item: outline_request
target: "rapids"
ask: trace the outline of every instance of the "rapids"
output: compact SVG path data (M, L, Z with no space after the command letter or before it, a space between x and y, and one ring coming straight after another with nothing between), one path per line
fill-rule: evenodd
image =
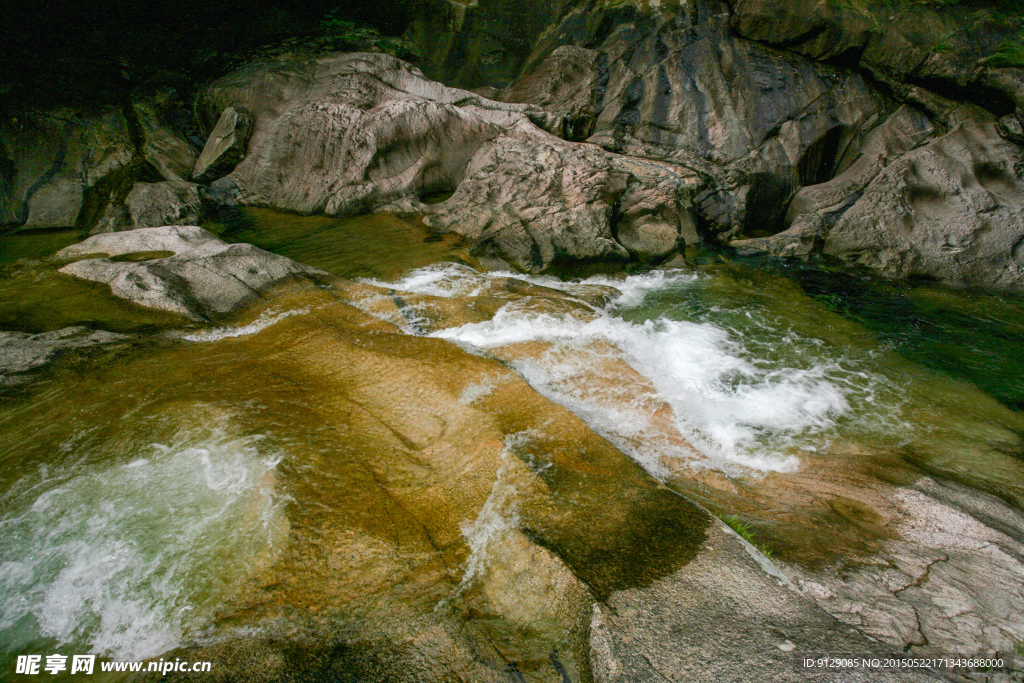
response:
M798 473L813 467L885 466L887 484L926 473L983 491L1024 511L1024 417L1020 409L1023 301L919 285L895 289L846 274L808 276L714 258L694 267L567 280L478 270L455 242L439 242L389 217L373 224L380 234L368 239L356 222L287 218L286 238L272 239L275 215L251 211L245 224L221 226L222 234L255 242L344 276L364 278L332 295L412 337L444 341L510 368L539 394L569 410L659 480L722 514L741 511L757 524L763 542L790 563L826 558ZM39 381L0 394L0 643L8 655L57 647L123 659L151 657L205 639L220 622L219 609L286 551L290 527L319 504L308 495L329 480L357 477L357 464L325 465L349 438L316 417L327 408L317 383L300 386L281 355L289 343L259 341L276 330L284 339L305 340L297 330L328 324L330 307L319 290L281 297L218 327L204 329L115 302L92 287L62 280L48 265L28 258L1 266L0 319L6 329L41 331L78 323L137 335L130 349L63 358L41 373ZM468 550L455 594L484 572L487 556L520 520L502 466L479 516L461 528ZM490 397L505 380L483 378L462 388L458 403L469 408ZM83 309L63 308L51 298L55 292L96 303ZM830 552L864 553L865 548L839 534ZM399 249L380 247L393 232L409 242ZM966 333L981 329L998 332L981 340ZM770 504L763 497L772 486L782 493Z

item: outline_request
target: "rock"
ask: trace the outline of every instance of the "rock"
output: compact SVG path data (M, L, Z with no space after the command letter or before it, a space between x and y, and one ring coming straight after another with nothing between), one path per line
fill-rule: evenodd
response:
M535 124L558 130L562 117L529 105L500 103L426 80L418 70L388 55L354 54L283 65L251 65L216 82L204 96L203 112L226 106L244 107L253 113L254 127L247 157L227 176L213 183L205 195L212 201L276 207L300 212L345 215L378 210L424 213L429 224L470 237L477 252L499 256L520 269L540 272L560 262L584 259L628 259L630 252L614 238L621 233L637 255L654 258L672 251L683 228L693 228L685 199L696 183L694 173L681 168L631 172L620 160L595 146L571 143L550 135ZM441 204L427 205L421 200L446 191L455 193Z
M135 185L126 199L125 204L129 212L133 228L141 228L174 225L194 225L201 219L202 211L198 185L181 181L167 181L153 184L139 183Z
M493 254L527 270L538 272L554 264L590 258L616 258L625 262L629 254L612 236L611 215L617 200L626 190L628 176L614 167L607 155L597 147L570 144L553 137L503 135L476 154L466 171L466 177L449 200L431 209L426 220L433 226L456 231L468 237L486 254Z
M210 182L230 173L245 156L246 145L252 130L252 119L244 109L239 110L229 106L221 114L191 172L191 177L198 182Z
M558 135L569 140L584 140L592 134L594 121L597 114L597 93L605 58L600 51L569 45L564 45L557 48L534 70L516 81L509 89L495 92L495 98L506 102L529 103L537 105L562 117L564 121L564 128Z
M214 83L204 97L209 102L247 108L254 115L254 129L246 159L228 176L237 188L239 203L264 205L308 213L348 214L366 212L408 197L453 190L460 182L469 159L483 143L498 136L506 125L525 120L525 105L503 105L425 80L417 70L395 58L380 54L353 54L288 65L253 65Z
M183 181L188 179L197 157L197 150L182 130L183 126L179 119L186 108L170 93L161 93L150 99L133 103L132 107L142 132L143 142L140 152L143 160L162 179L168 181Z
M19 383L28 379L21 374L51 362L61 353L68 350L100 345L104 346L128 340L130 336L100 330L93 331L81 326L73 326L50 332L35 334L7 331L0 331L0 386Z
M570 120L578 112L585 113L592 133L588 140L612 152L675 164L700 175L705 183L694 198L694 209L708 238L722 242L749 230L778 231L784 228L785 207L800 186L819 183L845 168L861 139L891 109L891 103L856 74L736 38L730 28L728 7L714 0L701 0L673 12L628 10L629 3L617 8L576 7L565 14L536 46L531 62L537 63L518 83L498 96L539 105ZM558 41L589 46L588 50L558 47Z
M868 266L889 277L923 277L937 279L954 286L990 286L1013 291L1024 290L1024 196L1021 189L1021 171L1024 167L1024 152L998 135L993 124L966 124L940 138L910 152L888 165L865 189L862 196L835 223L824 242L824 253Z
M1024 608L1024 563L1024 546L1014 537L1024 525L1024 517L1002 501L968 487L924 477L908 487L882 487L877 493L886 499L899 523L900 540L887 542L874 560L861 563L846 562L844 567L821 567L815 573L788 563L786 570L795 577L820 606L868 634L900 649L915 652L1011 652L1024 635L1018 616ZM984 575L984 588L976 579Z
M130 109L112 107L86 112L60 109L42 112L21 112L0 116L0 225L14 225L27 228L65 227L74 226L102 231L124 223L122 204L138 179L180 181L189 174L196 154L186 138L171 122L180 106L161 95L153 98L133 103Z
M0 224L12 224L30 228L65 227L86 224L95 212L102 210L111 195L118 192L130 174L134 155L134 148L128 123L119 109L112 108L91 114L82 114L67 110L57 110L40 113L21 112L0 117L0 152L5 157L2 163L4 180L0 187L4 196L0 202L5 211L0 217Z
M84 279L109 284L114 295L144 306L178 314L194 320L204 321L230 313L255 300L263 290L282 281L293 279L316 280L326 278L326 273L246 244L228 244L197 226L166 226L95 235L60 251L53 258L60 259L106 255L76 261L61 268L60 272Z
M1024 144L1024 129L1018 116L1014 115L1007 115L1000 118L996 125L997 132L1006 139L1019 145Z
M925 141L934 134L935 128L927 118L917 110L903 106L865 136L859 155L845 170L826 182L804 187L794 197L787 211L786 223L792 224L807 213L821 216L847 208L886 166Z
M713 530L697 558L676 574L645 587L616 593L606 604L594 604L590 643L594 680L603 683L625 683L672 680L705 681L773 680L778 681L932 681L932 676L914 671L875 671L851 669L829 671L803 669L800 658L827 653L858 653L862 656L889 654L887 649L839 621L809 608L805 598L763 569L762 564L771 564L723 525Z
M135 183L122 204L110 206L91 232L93 234L152 227L175 225L195 225L201 221L203 213L203 202L200 196L200 187L195 184L179 180L154 183Z
M1014 30L998 11L965 14L958 8L937 4L906 5L896 9L880 4L857 6L835 1L798 0L781 8L766 0L740 0L733 5L732 25L742 37L794 51L820 61L837 61L855 64L872 74L904 84L925 83L936 92L956 93L960 99L971 101L994 112L1013 108L1013 103L1020 102L1019 79L1000 73L1009 70L986 67L1007 40L1014 40Z
M476 355L441 339L410 335L360 310L372 300L399 313L408 303L390 289L340 281L334 289L289 286L246 312L215 341L171 349L160 382L173 383L191 375L199 361L209 381L229 395L256 376L276 378L259 400L276 416L273 437L289 444L290 463L271 485L288 492L286 538L217 609L217 621L202 632L202 642L162 654L164 659L212 660L222 680L330 677L338 672L371 680L513 680L562 683L567 680L649 680L655 670L684 672L688 681L746 680L746 673L771 671L782 680L806 680L793 658L807 651L877 652L881 649L795 591L764 557L685 498L667 489L570 412L541 396L500 360ZM477 302L525 293L534 303L588 310L576 297L511 278L493 280L478 297L422 297L418 303L459 320L482 317ZM822 680L851 680L846 671L820 673ZM255 325L280 309L298 313ZM923 680L912 674L892 674L880 680Z

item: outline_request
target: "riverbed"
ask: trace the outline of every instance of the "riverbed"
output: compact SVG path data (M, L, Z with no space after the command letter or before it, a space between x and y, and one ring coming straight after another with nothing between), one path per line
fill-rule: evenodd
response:
M968 490L1005 507L1001 532L1019 538L1024 528L1012 528L1024 506L1024 301L1009 296L954 290L927 283L896 284L852 271L771 265L707 251L673 267L569 279L484 270L458 241L392 215L344 220L248 210L207 226L229 241L247 241L355 282L329 291L311 285L278 294L239 316L206 327L117 301L102 289L60 275L43 256L78 239L72 232L0 237L0 325L6 330L44 332L76 324L131 335L122 347L66 355L0 396L0 638L7 655L55 649L142 660L221 635L233 618L224 611L294 548L294 530L317 523L316 506L359 493L346 482L368 477L358 458L344 454L354 436L321 417L328 399L314 371L292 373L286 347L303 343L316 327L344 337L349 327L331 327L337 300L366 316L409 336L451 345L512 370L542 396L572 412L655 480L743 526L756 547L805 583L874 562L909 536L863 491L909 491L922 477ZM463 531L472 555L446 570L469 581L486 563L490 536L512 523L507 510L490 524ZM1005 623L991 623L987 648L1011 647L1024 636L1012 604ZM460 400L471 407L505 380L479 381ZM380 522L369 517L351 524L371 538ZM444 601L464 590L460 581L428 599Z

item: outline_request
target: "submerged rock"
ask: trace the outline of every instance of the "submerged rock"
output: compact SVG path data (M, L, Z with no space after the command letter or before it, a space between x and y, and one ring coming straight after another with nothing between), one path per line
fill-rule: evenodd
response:
M268 681L320 676L374 680L588 681L657 680L657 671L682 673L692 681L745 680L746 672L775 670L780 680L803 680L792 653L818 650L879 652L878 646L821 610L779 578L767 560L685 498L668 489L567 410L541 396L502 362L473 354L445 340L410 335L355 308L343 299L374 294L398 307L394 291L340 282L338 290L291 286L219 332L123 370L160 384L201 371L214 395L235 396L240 386L258 386L260 408L273 418L272 438L286 445L290 457L273 484L288 495L286 538L219 607L217 621L203 632L203 641L162 656L213 661L219 679ZM585 310L581 300L510 278L495 284L486 295L513 297L516 290ZM871 680L926 680L916 675L895 673ZM823 675L822 680L852 680L843 672Z
M51 362L61 353L69 350L124 342L130 336L101 330L94 331L82 326L73 326L50 332L35 334L20 332L0 331L0 387L21 383L29 379L22 374Z
M256 299L262 291L275 284L292 278L319 280L329 277L326 273L247 244L228 244L198 226L166 226L97 235L59 251L54 259L81 258L61 268L60 272L84 279L109 284L114 295L140 305L179 314L194 320L205 321L237 310Z

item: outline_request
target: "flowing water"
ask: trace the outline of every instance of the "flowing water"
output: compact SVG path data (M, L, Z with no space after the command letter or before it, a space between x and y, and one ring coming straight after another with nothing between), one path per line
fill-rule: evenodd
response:
M460 244L390 216L340 221L249 211L215 227L225 239L250 242L369 285L340 297L416 336L438 338L509 365L542 395L566 407L660 480L702 472L740 482L792 476L808 458L841 460L869 452L991 492L1024 511L1024 301L1010 297L953 291L933 286L891 285L845 273L780 269L713 259L698 267L573 280L477 272ZM316 416L326 405L312 379L306 386L281 358L291 341L259 346L266 331L324 316L315 297L273 301L259 315L210 331L120 303L98 288L65 278L39 258L68 236L0 241L0 328L36 332L77 324L140 335L132 348L56 361L34 383L0 396L0 643L6 654L59 649L121 658L148 658L202 637L244 582L284 552L300 491L367 476L339 455L347 442ZM536 286L470 317L439 315L445 302L481 311L488 290L512 277ZM468 406L494 389L484 382L462 397ZM578 297L571 306L549 304L551 290ZM390 314L374 309L381 301L402 303ZM467 536L474 548L487 541Z

